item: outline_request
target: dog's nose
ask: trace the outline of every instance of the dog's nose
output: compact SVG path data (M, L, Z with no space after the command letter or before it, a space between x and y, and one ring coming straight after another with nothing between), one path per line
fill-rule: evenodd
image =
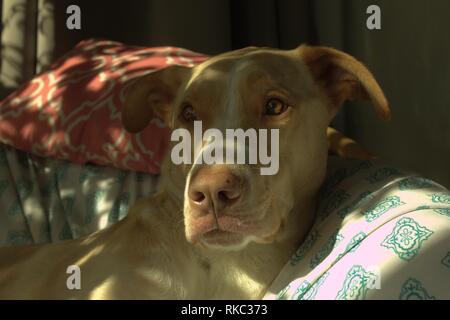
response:
M238 201L241 195L242 183L241 179L232 173L231 170L224 165L215 165L211 166L206 166L200 169L191 181L188 191L188 195L190 204L200 215L211 213L218 215L225 209Z

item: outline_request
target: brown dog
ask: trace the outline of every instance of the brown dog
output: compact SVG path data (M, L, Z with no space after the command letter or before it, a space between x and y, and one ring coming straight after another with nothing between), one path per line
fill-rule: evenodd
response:
M315 216L316 195L324 179L328 149L327 131L333 147L340 154L346 153L328 125L344 101L358 98L371 100L379 116L388 120L390 112L385 96L370 72L351 56L330 48L301 46L289 51L253 47L218 55L193 68L175 66L148 75L137 81L128 94L122 117L125 128L132 132L141 131L153 116L159 116L172 128L184 128L192 133L194 120L202 120L203 129L216 128L222 132L231 128L279 129L279 172L274 175L260 175L260 164L175 165L168 156L163 166L161 192L135 204L126 218L111 227L84 238L50 245L4 248L0 250L0 298L165 299L257 299L262 297L270 284L309 231ZM66 269L71 265L78 265L81 271L81 289L68 290ZM361 150L350 140L350 157ZM209 141L202 141L200 155L208 148Z

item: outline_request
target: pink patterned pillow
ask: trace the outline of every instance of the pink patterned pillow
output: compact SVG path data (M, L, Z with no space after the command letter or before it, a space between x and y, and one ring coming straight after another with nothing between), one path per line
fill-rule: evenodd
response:
M40 74L0 102L0 142L37 155L65 159L79 163L91 162L96 164L113 166L118 168L153 173L157 173L169 141L169 130L157 119L153 119L145 130L138 134L132 135L125 131L121 125L120 114L126 90L135 79L145 74L174 64L192 66L206 60L207 56L179 48L171 47L148 48L127 46L121 43L101 40L87 40L81 42L71 51L52 65L49 70Z

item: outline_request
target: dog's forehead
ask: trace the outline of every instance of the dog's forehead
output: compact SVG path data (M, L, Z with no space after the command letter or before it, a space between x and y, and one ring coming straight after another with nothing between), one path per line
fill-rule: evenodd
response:
M230 52L213 57L201 64L195 67L189 83L193 88L196 84L200 84L206 80L210 82L214 81L223 82L227 82L231 79L251 77L249 80L255 79L269 78L273 80L279 80L289 78L293 79L299 76L299 67L300 61L294 57L290 51L273 49L255 48L252 47Z

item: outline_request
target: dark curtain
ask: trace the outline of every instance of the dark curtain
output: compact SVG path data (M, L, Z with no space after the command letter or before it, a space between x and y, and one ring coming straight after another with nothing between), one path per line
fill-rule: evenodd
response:
M132 0L127 2L103 0L78 0L74 1L58 0L55 4L57 57L81 40L90 37L101 37L133 44L149 46L168 45L184 47L207 54L214 54L251 45L285 48L292 48L303 42L315 43L317 39L314 26L314 8L312 0L214 0L193 0L189 1L169 0ZM78 4L82 10L82 28L79 32L65 29L66 9L69 4Z
M231 41L232 49L244 47L249 45L274 47L284 49L291 49L303 42L314 44L318 41L315 30L313 0L307 0L300 1L296 0L286 0L282 1L270 0L263 1L257 0L246 1L232 0L230 4Z

